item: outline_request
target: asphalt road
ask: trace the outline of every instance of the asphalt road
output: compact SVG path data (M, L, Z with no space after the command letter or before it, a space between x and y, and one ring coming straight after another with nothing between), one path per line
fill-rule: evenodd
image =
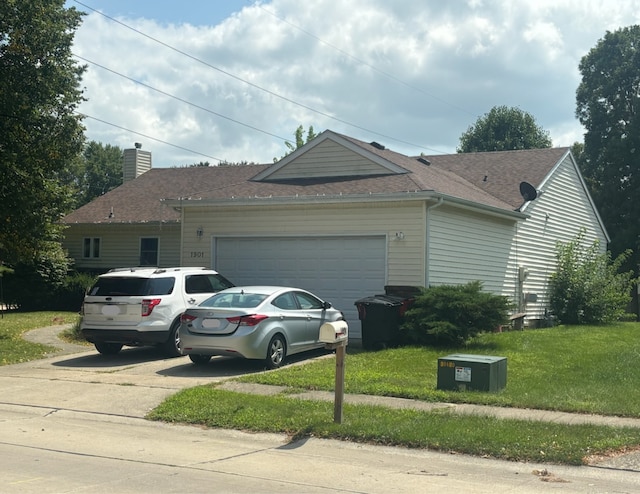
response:
M602 493L606 492L627 493L640 492L640 473L618 469L513 463L473 457L399 448L380 447L312 438L293 442L283 435L259 434L150 422L142 417L168 395L182 388L221 380L244 373L261 371L260 366L237 360L214 359L209 366L194 367L187 358L165 359L152 349L127 349L117 356L104 358L90 349L82 353L60 355L33 362L0 367L0 493L170 493L174 492L267 493L275 492L316 493L346 492L355 493L453 492L468 493Z

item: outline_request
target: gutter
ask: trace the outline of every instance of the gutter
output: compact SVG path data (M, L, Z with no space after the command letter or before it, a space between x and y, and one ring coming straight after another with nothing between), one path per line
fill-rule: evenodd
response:
M387 202L422 201L436 199L440 202L446 200L448 204L464 209L483 212L490 215L515 220L528 218L529 215L521 212L494 206L487 205L431 191L408 191L396 193L342 194L306 196L269 197L235 197L220 199L187 198L169 199L162 199L166 204L178 211L192 207L222 207L268 205L297 205Z

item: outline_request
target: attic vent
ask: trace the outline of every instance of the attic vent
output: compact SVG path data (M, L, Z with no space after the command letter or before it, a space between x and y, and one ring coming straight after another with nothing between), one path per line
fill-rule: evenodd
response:
M373 141L369 144L372 146L376 148L376 149L383 150L385 149L385 146L377 142Z
M431 162L425 158L421 157L418 157L417 160L422 163L428 166L432 163Z

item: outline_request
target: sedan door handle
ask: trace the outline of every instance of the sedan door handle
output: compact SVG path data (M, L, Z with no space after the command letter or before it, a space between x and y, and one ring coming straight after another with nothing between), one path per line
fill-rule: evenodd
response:
M190 298L189 300L188 298L188 303L193 305L193 303L194 305L196 301L195 298Z

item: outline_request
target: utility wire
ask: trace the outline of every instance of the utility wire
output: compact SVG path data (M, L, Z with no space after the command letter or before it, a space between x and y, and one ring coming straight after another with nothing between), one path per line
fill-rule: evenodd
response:
M82 112L76 111L75 113L83 117L88 118L113 127L129 132L133 134L141 136L154 141L198 155L209 158L213 159L219 162L225 162L226 160L209 155L184 147L141 133L118 125L87 114Z
M406 141L384 134L372 130L347 121L325 112L313 108L272 91L233 74L179 49L122 22L104 13L85 4L79 0L74 0L74 2L144 37L181 55L208 67L245 84L290 103L320 115L338 122L390 140L414 147L445 154L442 151Z
M317 41L333 49L360 64L367 67L380 74L408 88L412 89L438 101L446 105L472 116L474 115L467 110L451 103L416 86L412 85L393 75L369 63L334 45L324 40L313 33L279 16L275 13L267 9L257 2L253 5L266 13Z
M75 57L128 80L171 98L219 117L240 125L244 126L253 130L284 141L287 142L292 142L291 140L277 135L242 122L209 109L169 93L159 89L121 73L81 56L74 53L72 53Z

